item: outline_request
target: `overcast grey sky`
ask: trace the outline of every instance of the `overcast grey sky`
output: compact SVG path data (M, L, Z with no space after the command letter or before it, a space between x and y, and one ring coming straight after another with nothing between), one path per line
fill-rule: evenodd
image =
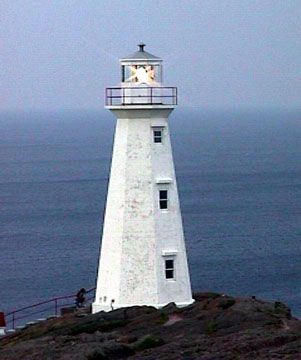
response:
M77 109L102 108L104 87L117 85L120 80L118 59L136 50L136 45L141 41L147 44L146 50L164 59L164 84L179 87L180 105L187 106L227 108L252 107L299 107L301 91L301 0L111 0L2 0L0 7L1 13L1 87L0 110L15 109Z

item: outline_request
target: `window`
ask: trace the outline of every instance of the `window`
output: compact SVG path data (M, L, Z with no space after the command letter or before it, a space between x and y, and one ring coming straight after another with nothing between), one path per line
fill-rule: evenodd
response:
M166 260L165 261L165 278L168 279L173 279L175 278L174 273L175 273L174 264L174 260L172 259L168 259Z
M169 209L168 208L168 190L159 190L159 208L163 210Z
M144 64L146 65L122 65L122 82L137 83L146 82L150 82L154 81L161 82L161 69L160 65L150 65Z
M131 72L132 74L131 67L129 66L124 66L123 64L122 69L122 82L131 82Z
M154 143L162 143L163 134L163 130L161 129L154 129L153 132L153 137Z

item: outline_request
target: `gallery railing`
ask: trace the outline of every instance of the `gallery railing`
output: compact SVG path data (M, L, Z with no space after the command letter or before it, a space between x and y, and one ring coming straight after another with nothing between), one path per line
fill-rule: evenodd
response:
M111 87L105 89L105 102L106 106L136 105L177 105L177 87Z

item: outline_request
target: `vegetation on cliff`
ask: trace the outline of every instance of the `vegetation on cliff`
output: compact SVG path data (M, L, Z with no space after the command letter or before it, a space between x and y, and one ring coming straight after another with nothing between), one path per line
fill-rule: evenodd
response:
M301 359L301 322L292 316L289 308L280 302L270 302L252 298L236 298L214 293L195 294L196 303L180 310L173 303L160 310L144 306L116 310L109 313L87 314L80 313L70 314L27 327L23 330L2 339L0 343L0 358L14 360L20 359L41 360L53 359L92 360L117 359L127 358L134 359L164 359L168 360L189 359L253 359Z

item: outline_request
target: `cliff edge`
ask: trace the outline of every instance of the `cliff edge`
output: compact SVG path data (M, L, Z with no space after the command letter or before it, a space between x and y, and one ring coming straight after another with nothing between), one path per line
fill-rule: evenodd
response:
M30 360L53 359L76 360L133 359L164 359L168 360L209 359L249 360L260 359L301 359L301 322L292 316L289 308L284 303L259 300L255 298L236 298L222 294L210 293L194 294L195 303L185 308L178 309L173 303L159 310L147 306L119 309L106 313L102 312L94 315L79 312L48 320L28 327L23 330L0 340L0 360Z

